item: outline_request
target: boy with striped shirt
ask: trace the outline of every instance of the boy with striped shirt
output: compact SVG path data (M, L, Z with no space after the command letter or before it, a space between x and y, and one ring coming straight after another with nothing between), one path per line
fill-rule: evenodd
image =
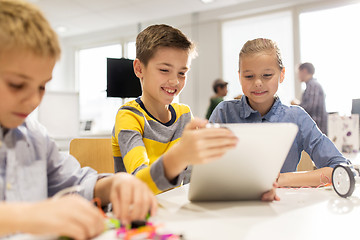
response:
M137 36L136 45L136 58L134 62L134 72L140 80L142 85L142 96L122 106L117 113L112 139L115 171L126 171L145 181L154 193L158 193L188 182L190 177L190 165L207 162L218 158L228 150L236 145L237 140L231 132L225 129L204 128L208 121L197 119L192 120L192 115L189 107L183 104L172 103L174 99L181 91L185 85L192 58L195 53L194 44L179 30L167 25L152 25L145 29Z

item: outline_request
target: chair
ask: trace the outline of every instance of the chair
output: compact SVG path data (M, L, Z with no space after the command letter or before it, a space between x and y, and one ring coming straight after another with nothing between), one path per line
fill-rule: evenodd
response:
M308 154L304 151L302 151L301 158L297 168L297 171L308 171L315 170L316 168L312 160Z
M70 154L74 156L79 162L82 167L88 166L94 169L99 173L114 173L114 164L112 151L111 144L111 138L77 138L71 140L70 145L70 151L69 149Z

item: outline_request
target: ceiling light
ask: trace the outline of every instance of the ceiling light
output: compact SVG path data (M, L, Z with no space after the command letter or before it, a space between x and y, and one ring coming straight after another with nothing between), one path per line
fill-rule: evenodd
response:
M200 1L206 4L214 2L216 0L202 0Z
M56 31L59 33L63 33L67 32L68 28L67 30L67 27L63 26L58 26L57 28L56 26Z

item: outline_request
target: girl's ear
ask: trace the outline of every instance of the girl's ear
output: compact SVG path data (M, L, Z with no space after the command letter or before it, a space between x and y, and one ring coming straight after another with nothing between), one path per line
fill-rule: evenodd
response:
M143 77L143 70L144 66L141 61L137 58L136 58L133 63L134 72L137 77L138 77L141 81Z
M284 81L285 75L285 67L283 67L281 71L280 76L279 82L282 83Z

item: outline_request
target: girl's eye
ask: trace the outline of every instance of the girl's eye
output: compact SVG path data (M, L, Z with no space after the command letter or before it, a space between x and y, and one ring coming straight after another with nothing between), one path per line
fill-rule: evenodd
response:
M170 72L166 69L160 69L161 72Z
M185 76L185 73L183 72L179 72L179 75L184 76Z
M245 78L248 79L253 78L253 75L246 75Z

